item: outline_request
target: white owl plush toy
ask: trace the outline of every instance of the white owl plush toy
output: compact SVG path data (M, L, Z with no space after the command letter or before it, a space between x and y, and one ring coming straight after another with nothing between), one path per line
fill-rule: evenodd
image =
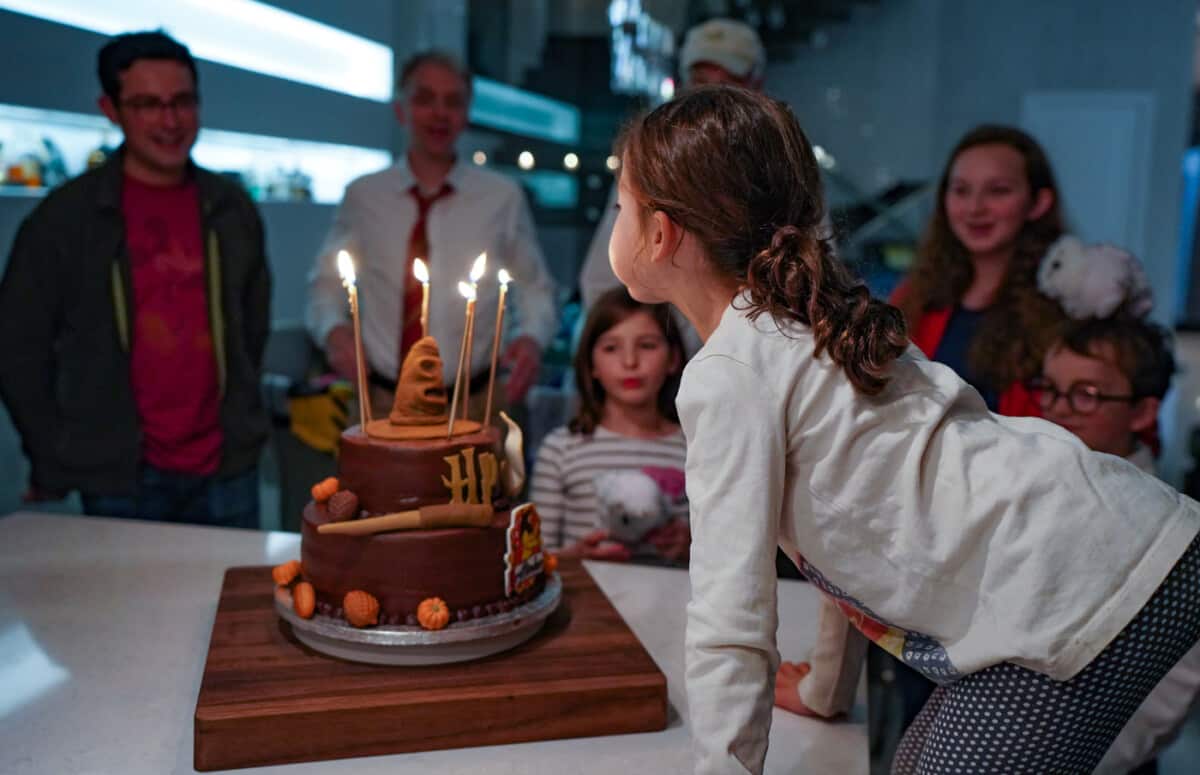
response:
M1045 295L1058 301L1071 318L1107 317L1120 309L1138 318L1148 315L1153 305L1152 292L1139 261L1129 252L1108 244L1087 245L1074 235L1064 235L1051 245L1039 268L1037 278L1039 290Z
M595 477L597 503L596 526L607 530L613 539L630 544L637 544L650 530L665 524L670 520L670 505L667 496L653 477L640 470L617 470L604 472Z

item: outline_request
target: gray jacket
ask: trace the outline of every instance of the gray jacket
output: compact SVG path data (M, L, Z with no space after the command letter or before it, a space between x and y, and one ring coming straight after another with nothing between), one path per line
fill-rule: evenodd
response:
M102 167L79 176L53 191L20 225L0 288L0 393L22 439L32 470L32 485L47 491L80 490L92 495L127 495L135 490L141 454L141 430L129 376L134 297L121 207L122 155L120 151ZM269 326L270 275L265 255L262 223L255 205L238 185L193 165L202 211L207 300L220 390L220 418L224 441L219 476L241 473L256 465L269 423L259 394L260 369Z

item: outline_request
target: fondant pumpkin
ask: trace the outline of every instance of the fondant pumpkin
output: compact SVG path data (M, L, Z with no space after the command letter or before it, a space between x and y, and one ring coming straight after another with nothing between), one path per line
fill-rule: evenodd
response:
M308 619L313 616L315 609L315 591L312 585L307 582L300 582L295 587L293 591L293 608L296 614L302 618Z
M321 503L328 501L339 489L339 483L336 477L329 477L316 484L312 488L311 493L314 501Z
M439 598L427 598L420 603L417 610L418 623L425 629L436 630L444 628L450 622L450 612L444 601Z
M347 620L355 627L367 627L378 623L379 609L379 604L375 597L365 591L353 590L345 595L343 602L343 609Z
M292 560L277 566L272 569L272 576L275 582L279 586L286 586L301 575L302 570L300 560Z

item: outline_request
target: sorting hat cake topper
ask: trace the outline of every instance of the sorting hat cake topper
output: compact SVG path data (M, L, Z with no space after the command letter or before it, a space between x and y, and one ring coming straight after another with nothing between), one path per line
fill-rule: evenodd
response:
M404 359L396 389L392 409L387 419L370 421L366 428L367 434L373 437L397 440L431 439L446 435L449 403L444 382L443 364L436 340L431 336L425 336L414 344ZM454 435L477 432L481 425L477 422L460 419L454 422Z
M393 425L420 425L445 423L447 419L447 399L445 387L442 383L442 363L436 341L427 335L415 343L403 363L389 420Z

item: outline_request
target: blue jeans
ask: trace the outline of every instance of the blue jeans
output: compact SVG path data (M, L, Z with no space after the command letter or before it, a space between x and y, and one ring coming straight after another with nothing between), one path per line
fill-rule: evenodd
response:
M166 471L143 464L139 475L138 490L134 495L120 496L81 494L84 513L95 516L103 516L254 529L259 528L258 475L256 468L244 473L224 478Z

